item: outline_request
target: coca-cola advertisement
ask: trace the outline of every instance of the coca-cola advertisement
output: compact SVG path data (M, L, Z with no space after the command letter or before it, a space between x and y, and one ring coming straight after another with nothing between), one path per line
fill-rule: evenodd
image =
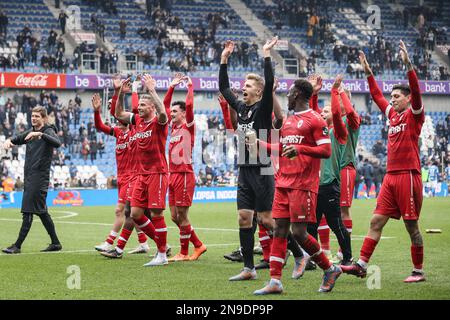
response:
M40 73L36 74L32 73L0 73L0 87L18 88L31 89L64 89L66 86L66 76L63 74L50 74Z

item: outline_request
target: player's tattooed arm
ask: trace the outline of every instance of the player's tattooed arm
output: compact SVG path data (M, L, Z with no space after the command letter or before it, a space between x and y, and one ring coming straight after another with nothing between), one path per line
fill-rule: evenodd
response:
M125 93L131 91L131 83L130 85L131 80L129 79L125 79L127 80L122 81L117 100L115 112L115 118L116 118L124 123L131 123L131 119L132 113L128 112L125 111L123 107L123 101Z
M400 54L402 61L405 65L408 71L412 71L414 70L413 65L409 57L405 43L401 40L400 41L400 46L399 44Z
M151 98L153 103L154 103L157 114L158 119L158 123L162 124L166 124L168 122L168 118L165 107L164 106L156 91L156 81L151 75L147 74L143 77L145 87L146 87Z

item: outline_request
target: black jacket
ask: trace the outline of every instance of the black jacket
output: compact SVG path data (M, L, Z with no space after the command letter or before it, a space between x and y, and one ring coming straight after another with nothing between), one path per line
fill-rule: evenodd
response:
M41 139L35 139L28 142L25 141L26 136L31 132L36 131L32 128L17 136L11 139L11 142L16 145L26 144L26 153L24 171L24 179L25 189L30 188L35 188L39 185L40 190L47 190L49 185L50 168L54 149L60 147L61 142L56 133L57 131L53 125L51 126L46 125L39 131L43 133Z

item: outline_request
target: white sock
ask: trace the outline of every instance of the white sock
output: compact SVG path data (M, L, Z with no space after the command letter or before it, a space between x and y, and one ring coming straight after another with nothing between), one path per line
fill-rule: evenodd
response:
M359 259L357 263L359 265L364 269L367 269L368 265L369 264L364 261L360 259Z
M273 282L279 285L281 285L281 281L279 279L271 278L271 282Z
M166 253L164 251L163 253L159 252L158 251L157 258L162 259L167 259Z

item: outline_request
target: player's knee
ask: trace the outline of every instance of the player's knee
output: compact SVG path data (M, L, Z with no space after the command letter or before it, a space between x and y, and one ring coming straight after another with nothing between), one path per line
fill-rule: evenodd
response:
M124 215L124 210L125 212L124 208L120 208L118 207L115 209L115 213L116 217L123 217Z
M370 223L370 228L372 231L381 232L383 228L384 224L380 219L374 218L373 218Z

